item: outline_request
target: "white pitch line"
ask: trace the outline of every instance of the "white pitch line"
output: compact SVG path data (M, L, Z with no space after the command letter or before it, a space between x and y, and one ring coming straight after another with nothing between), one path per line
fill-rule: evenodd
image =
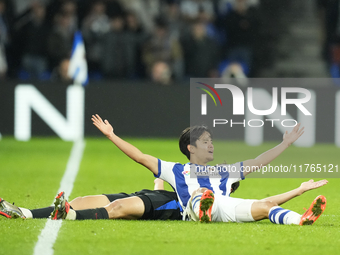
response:
M71 194L73 187L74 182L78 172L83 153L85 146L85 142L82 140L74 142L72 149L71 154L68 161L65 173L61 181L59 191L64 191L66 198ZM52 220L48 219L43 230L41 232L38 238L38 241L34 249L34 255L53 255L54 251L53 246L57 238L60 227L61 229L62 221L60 220Z

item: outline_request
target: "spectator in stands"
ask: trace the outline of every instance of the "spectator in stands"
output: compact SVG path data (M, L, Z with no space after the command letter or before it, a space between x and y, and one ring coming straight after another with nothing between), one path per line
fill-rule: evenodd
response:
M142 48L144 44L149 37L150 36L145 30L140 21L138 16L134 12L130 11L129 10L126 14L126 28L131 37L133 37L136 42L135 47L135 60L134 58L135 66L135 77L137 78L141 78L146 76L146 73L144 64L142 60Z
M105 76L109 78L132 78L135 72L134 67L134 63L136 51L136 41L132 34L125 31L125 22L124 17L120 16L115 17L110 19L110 29L108 33L103 37L103 54L101 59L102 69Z
M61 6L60 13L62 13L70 17L71 21L70 28L72 31L76 31L78 28L77 4L76 3L74 0L67 0L63 2Z
M158 18L156 21L156 27L152 36L145 44L143 50L143 60L146 66L148 73L151 74L152 68L155 63L161 61L167 63L170 67L171 71L174 75L174 79L181 79L183 75L183 61L182 48L180 44L178 39L171 37L166 23L164 19Z
M86 52L89 70L98 72L100 69L100 65L101 59L103 55L103 38L105 34L109 32L110 28L110 22L108 17L106 14L106 4L102 1L95 1L92 6L88 15L84 18L82 26L82 31L86 47Z
M69 58L65 58L60 61L59 65L55 67L52 71L51 77L51 81L58 82L66 83L70 84L72 83L72 79L68 76L68 71L70 60Z
M186 74L192 77L212 77L210 78L218 77L217 65L220 59L219 57L220 53L219 47L217 43L212 39L207 36L206 26L205 23L199 22L195 22L192 27L192 31L190 35L186 37L184 37L182 42L184 50L185 58Z
M185 0L181 1L181 5L180 5L183 18L190 24L197 22L199 22L205 25L206 35L211 38L220 43L221 39L219 33L215 25L215 14L213 1L201 0Z
M51 32L48 37L47 47L48 53L50 60L50 62L52 69L57 66L58 66L62 59L66 58L70 58L71 53L73 44L74 28L72 22L72 16L63 13L59 13L55 16L54 25Z
M159 61L155 63L154 62L151 73L151 77L154 82L159 84L162 85L170 85L172 80L171 77L172 75L171 70L168 64L164 62L160 61Z
M127 30L131 32L131 33L140 34L145 34L145 32L143 27L139 20L139 19L135 12L129 11L126 14L126 24Z
M227 57L230 61L235 62L241 62L246 64L251 68L253 53L253 49L255 42L256 36L258 32L259 23L258 16L254 15L253 11L249 8L247 0L236 0L234 8L229 12L225 19L224 28L227 34Z
M172 38L173 37L178 39L180 38L182 34L188 33L190 29L187 23L183 21L182 15L180 9L179 3L175 0L169 0L163 9L162 14L168 24L169 31Z
M138 12L138 17L140 20L146 32L151 33L154 31L155 28L154 19L160 15L160 0L130 0L128 1L121 1L121 2L125 9L133 12L137 14Z
M206 15L207 20L212 20L214 16L214 8L213 1L207 0L184 0L180 2L180 6L181 12L183 16L186 21L193 22L197 21L199 15L203 13Z
M44 6L38 2L34 2L31 9L30 19L27 24L22 28L25 40L24 52L22 60L22 66L25 71L29 73L30 77L34 79L43 79L43 76L48 69L48 60L46 56L47 55L46 46L49 29L45 21L46 10Z
M51 1L46 0L44 0L49 2L46 9L46 19L48 24L53 24L54 22L55 16L59 13L66 13L72 16L73 21L72 22L74 27L78 21L76 15L77 17L77 0L49 0Z

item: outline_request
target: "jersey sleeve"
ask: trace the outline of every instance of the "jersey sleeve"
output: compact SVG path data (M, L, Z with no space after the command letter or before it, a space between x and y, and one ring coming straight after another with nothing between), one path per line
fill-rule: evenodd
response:
M163 161L159 159L158 160L158 173L156 176L154 173L154 177L159 178L172 184L174 177L173 173L173 169L176 163Z

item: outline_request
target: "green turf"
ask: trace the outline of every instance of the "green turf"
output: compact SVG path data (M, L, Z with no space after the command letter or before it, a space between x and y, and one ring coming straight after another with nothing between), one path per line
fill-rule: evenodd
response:
M180 254L321 254L338 254L340 227L340 216L337 210L340 202L339 186L340 180L333 177L326 186L309 192L286 203L283 207L303 214L303 207L308 208L312 200L321 193L327 197L327 207L325 212L313 226L289 226L275 225L266 220L260 222L239 224L231 223L218 223L202 224L193 222L147 221L102 220L94 221L64 221L54 247L56 255L69 254ZM15 201L17 205L34 208L51 205L58 188L65 169L72 145L53 138L36 138L27 143L17 142L9 138L4 138L0 143L0 157L1 175L0 196L11 202ZM78 175L70 199L83 195L122 192L132 192L145 188L153 189L153 174L132 161L109 142L104 139L86 139L86 146ZM1 246L0 254L32 254L38 235L47 220L9 220L0 216L1 232L0 242ZM265 178L248 178L242 182L235 195L237 197L258 199L284 192L297 187L310 178ZM332 145L321 144L311 148L290 148L274 162L275 164L328 163L338 164L340 150ZM144 152L168 161L187 162L186 158L179 153L177 140L126 139ZM257 147L249 147L241 142L231 142L225 157L226 162L234 162L254 157L273 146L273 142Z
M57 138L43 139L33 139L29 142L20 142L7 138L3 138L0 142L0 170L1 174L0 181L0 196L10 202L15 202L16 205L23 206L30 208L43 207L51 205L58 188L66 167L67 161L72 147L72 143L64 142ZM25 221L20 219L11 220L1 217L0 220L1 227L0 242L1 249L0 254L33 254L34 245L37 241L41 230L45 224L45 220L29 220Z

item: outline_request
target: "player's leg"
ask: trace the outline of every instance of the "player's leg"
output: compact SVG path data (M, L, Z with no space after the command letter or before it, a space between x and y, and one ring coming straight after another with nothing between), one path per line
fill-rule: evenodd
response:
M95 195L91 196L78 197L69 202L69 204L71 209L75 210L92 209L100 207L103 207L109 204L110 202L109 198L105 195ZM49 218L54 209L54 207L52 206L48 207L35 209L27 209L19 207L26 217L26 219L31 218Z
M144 210L144 204L142 199L134 196L116 200L103 207L92 209L75 210L71 208L69 204L65 198L63 191L56 197L55 204L55 208L52 214L52 219L56 220L57 219L80 220L89 219L137 219L143 216Z
M139 219L143 216L145 209L144 203L142 199L137 196L133 196L135 197L132 197L121 199L116 200L104 207L108 213L109 218L112 219Z
M177 201L177 196L174 192L170 192L161 190L141 190L143 191L136 192L135 196L131 196L123 199L118 199L112 202L108 205L104 207L108 214L108 219L124 219L135 220L139 219L152 220L166 220L168 219L177 220L181 218L181 213L180 215L181 208ZM81 211L77 211L77 219L80 219L80 215L86 216L87 210L83 210Z
M35 209L29 209L13 205L4 200L0 200L3 201L0 207L0 214L8 218L16 218L20 213L20 217L28 219L35 218L49 218L54 210L53 206ZM118 194L100 195L78 197L69 202L70 208L76 210L91 209L99 207L103 207L107 205L112 201L123 198L130 196L124 193L123 193Z
M284 208L279 207L277 203L271 201L261 200L249 200L247 199L240 203L235 206L235 216L236 222L248 222L257 221L265 219L270 219L272 223L283 224L294 224L298 225L301 219L301 215L295 212L288 210L282 209Z
M320 216L325 209L326 205L326 198L323 196L318 196L312 203L308 210L302 215L290 210L285 209L281 207L276 203L271 201L261 200L246 200L235 207L236 221L241 222L257 221L268 218L272 223L290 225L290 224L299 225L310 225L314 223Z
M322 196L315 199L310 207L302 217L301 215L292 211L284 209L278 206L286 202L295 197L303 194L304 192L321 187L327 184L328 182L327 180L323 180L315 182L312 179L307 182L303 182L298 188L285 193L270 197L264 199L253 203L251 210L254 220L259 220L263 219L268 218L274 223L281 224L313 224L315 221L321 214L324 211L326 203L326 199ZM315 212L311 211L314 210Z
M181 220L182 216L181 212L183 211L178 201L177 193L164 190L144 190L134 193L142 199L145 207L144 213L141 219L148 220Z
M251 205L250 213L254 221L260 221L258 220L268 219L268 217L270 210L274 207L278 207L278 204L274 202L270 201L262 200L255 200ZM243 203L236 207L237 212L236 214L238 219L240 219L240 216L239 215L241 211L240 208L246 204L248 203Z
M91 209L101 207L103 207L109 204L110 204L110 202L109 198L105 195L94 195L90 196L78 197L69 202L70 206L75 210Z
M105 207L109 214L109 219L132 219L155 220L178 220L182 218L181 213L182 209L178 202L177 196L175 192L171 192L162 190L142 190L135 193L134 192L135 196L124 199L120 199L115 201L109 205Z
M301 224L301 218L308 218L308 220L310 216L313 216L314 222L321 214L325 208L325 204L326 202L324 197L317 203L318 198L312 203L311 207L319 208L318 215L311 215L311 209L307 210L303 217L299 214L289 210L284 209L278 206L286 202L295 197L300 195L309 190L315 189L325 185L329 182L327 180L323 180L315 182L311 179L310 181L302 183L299 188L290 191L285 193L259 200L251 201L253 200L247 200L236 207L236 218L241 222L251 221L255 220L256 221L268 218L274 223L281 224Z
M63 196L63 194L59 194L56 198L56 208L53 214L53 219L68 219L72 220L91 219L137 219L160 220L166 220L168 219L177 220L181 219L181 213L182 209L178 202L176 193L161 190L157 191L149 190L144 190L137 192L133 195L124 194L129 197L122 199L118 199L101 208L81 210L72 210ZM110 200L112 195L107 195ZM123 194L113 194L118 195L125 195Z

